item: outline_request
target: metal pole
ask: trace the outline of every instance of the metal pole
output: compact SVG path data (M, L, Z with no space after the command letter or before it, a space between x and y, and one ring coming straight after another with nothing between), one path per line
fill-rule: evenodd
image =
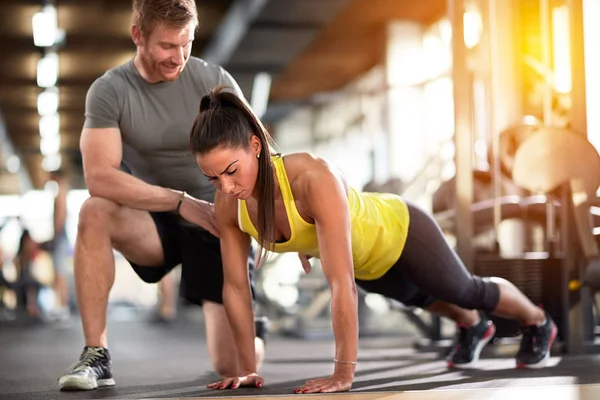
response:
M543 125L547 126L552 125L552 86L549 81L550 77L550 71L552 71L551 52L550 27L549 26L550 19L549 0L540 0L540 19L541 41L543 73L544 85L544 93L542 101L543 113Z
M567 0L569 16L571 57L571 73L572 87L571 92L572 106L570 114L570 120L573 130L587 137L587 124L586 101L583 16L583 0ZM571 296L573 303L569 310L569 326L568 347L570 352L581 355L585 350L585 341L594 339L593 322L592 297L588 288L582 288ZM585 267L583 258L578 259L576 252L578 252L578 245L573 232L573 202L569 201L568 213L564 217L568 223L564 224L569 228L568 235L564 240L566 269L570 271L574 269L578 272L578 277L582 277ZM567 207L563 201L563 208Z
M552 71L550 28L550 9L549 0L540 0L540 33L542 54L543 76L543 86L544 90L542 100L542 124L547 127L553 125L552 110L552 86L550 82L550 71ZM556 249L557 236L556 225L556 212L553 201L550 199L546 204L546 229L548 252L553 253Z
M571 118L572 128L577 132L587 136L587 116L586 93L585 53L584 51L583 0L568 0L571 50L571 68L572 86L571 95L572 99Z
M473 230L473 217L471 208L473 201L473 145L471 97L472 93L472 82L467 63L467 51L464 41L464 35L463 16L465 11L464 0L447 0L447 8L452 26L452 42L453 68L452 72L454 96L455 151L457 211L456 216L456 228L457 252L469 271L474 271L474 261L472 244Z
M498 70L500 67L497 18L498 18L497 5L496 0L486 0L487 7L486 8L488 32L489 65L490 83L489 87L490 93L489 116L490 120L488 125L490 129L493 165L491 166L492 172L493 191L494 201L494 239L497 245L499 244L498 239L499 226L501 222L501 198L502 184L500 152L500 134L497 130L495 107L498 106L497 101L499 97L499 77Z

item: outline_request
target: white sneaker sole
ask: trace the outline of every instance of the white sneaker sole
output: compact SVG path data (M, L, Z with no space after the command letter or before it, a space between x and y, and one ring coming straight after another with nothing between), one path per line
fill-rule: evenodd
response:
M60 378L58 383L60 390L67 391L76 391L93 390L99 387L114 386L116 381L113 378L96 380L90 377L80 376L64 376Z
M517 363L517 368L520 369L540 369L545 368L548 364L549 359L550 361L550 351L547 351L544 357L538 362L534 364L531 364Z

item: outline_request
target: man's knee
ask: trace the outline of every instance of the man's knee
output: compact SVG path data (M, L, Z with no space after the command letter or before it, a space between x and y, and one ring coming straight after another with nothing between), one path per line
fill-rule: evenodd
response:
M234 337L223 305L212 301L205 301L202 304L205 319L208 351L211 359L214 371L221 376L225 377L230 376L236 376L241 372L238 357L238 352Z
M79 213L78 226L79 231L84 232L87 230L92 230L97 231L100 229L109 229L114 215L118 212L119 208L118 204L110 200L98 197L90 197L83 203Z
M237 376L242 373L238 358L236 351L229 351L227 352L222 352L216 353L212 361L213 363L213 368L216 373L223 377L228 377ZM255 346L255 354L256 368L259 369L264 359L265 353L264 342L259 338L255 338L254 344Z
M241 372L239 367L237 358L233 356L234 352L230 352L227 354L223 354L223 353L216 355L212 361L213 369L215 373L222 377L231 377L238 376Z

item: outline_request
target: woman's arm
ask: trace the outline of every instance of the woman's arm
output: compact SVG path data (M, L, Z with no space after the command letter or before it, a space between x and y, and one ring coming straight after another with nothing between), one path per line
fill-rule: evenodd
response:
M318 163L319 166L311 170L303 181L304 203L307 210L315 221L322 267L329 284L332 296L331 304L333 328L336 346L335 353L335 365L334 376L352 382L357 359L358 337L358 297L354 277L354 273L351 242L351 228L349 210L343 183L323 164Z
M241 362L241 376L256 373L256 367L254 337L254 319L248 269L248 258L250 250L250 236L241 231L237 223L237 201L217 191L215 202L215 214L217 225L220 231L220 242L224 275L223 298L225 308L234 336Z

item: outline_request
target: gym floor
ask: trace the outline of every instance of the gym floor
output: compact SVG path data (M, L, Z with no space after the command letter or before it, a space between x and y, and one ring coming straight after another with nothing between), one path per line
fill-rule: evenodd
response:
M109 326L109 345L113 361L113 370L117 386L89 392L58 392L56 384L57 379L67 367L77 359L82 348L80 321L76 319L67 324L53 325L13 322L0 324L0 399L101 399L243 397L247 399L266 396L273 399L312 399L333 398L341 400L375 399L398 400L455 399L515 399L538 397L546 399L600 399L600 362L600 355L553 357L549 368L537 370L515 370L512 356L516 350L515 345L494 346L488 349L476 370L447 370L441 354L431 351L415 351L412 346L414 338L385 338L361 340L356 378L352 391L348 394L324 395L294 395L292 391L306 380L331 373L333 344L329 339L312 340L272 337L268 344L267 357L261 372L266 381L263 389L240 389L233 391L216 391L207 389L206 384L216 379L210 370L201 321L181 320L169 326L153 325L139 319L111 320Z

